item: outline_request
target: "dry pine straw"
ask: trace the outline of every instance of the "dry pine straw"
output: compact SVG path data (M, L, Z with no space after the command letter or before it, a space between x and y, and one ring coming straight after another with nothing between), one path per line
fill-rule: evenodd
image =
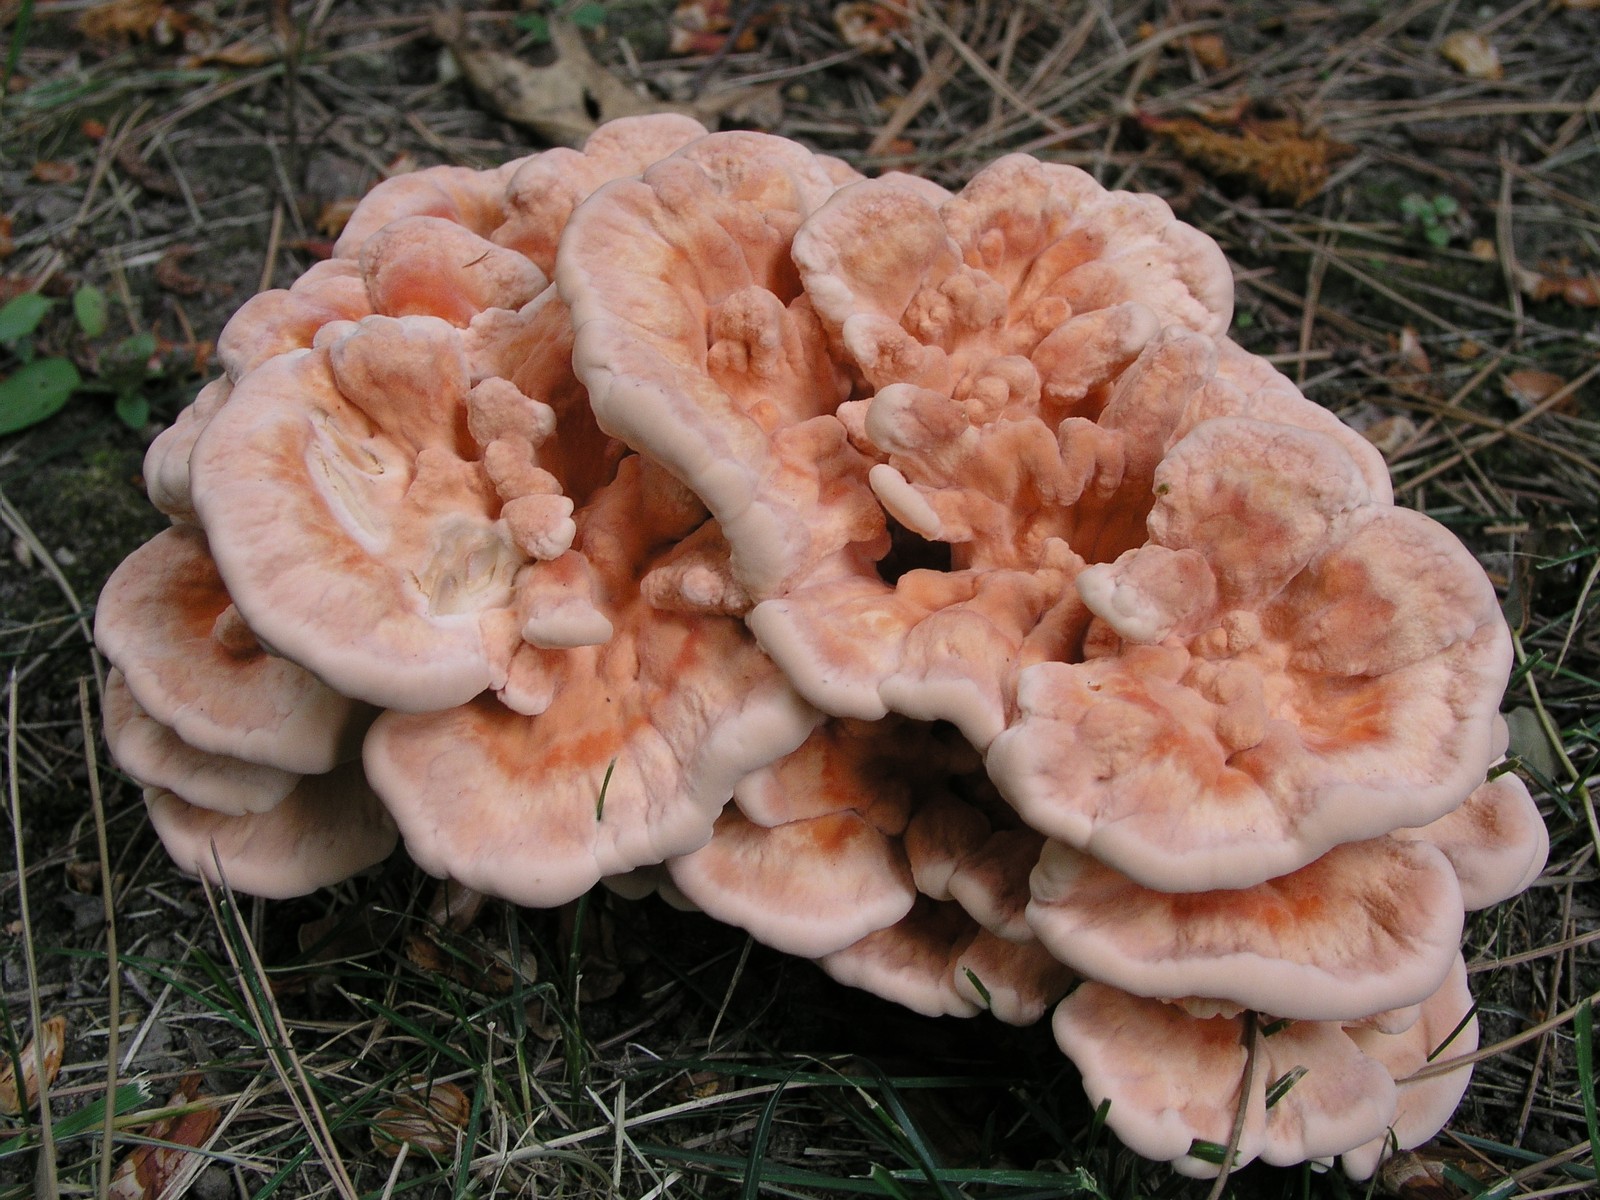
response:
M485 1192L720 1194L760 1155L769 1184L789 1192L1041 1194L1091 1181L1102 1195L1205 1193L1117 1150L1084 1110L1073 1076L1042 1033L907 1020L689 917L597 900L582 914L485 912L468 931L428 931L428 884L406 865L299 903L267 906L204 893L172 872L144 829L136 791L98 761L83 726L100 679L84 621L104 573L157 526L133 488L141 440L108 418L104 397L84 396L51 424L0 444L0 512L14 564L0 575L0 648L8 672L5 766L26 874L8 873L0 948L0 1049L15 1055L39 1020L66 1016L63 1068L52 1084L59 1193L94 1193L143 1133L207 1142L210 1155L165 1160L209 1195L254 1194L278 1177L282 1195ZM1221 241L1239 270L1238 336L1375 439L1389 457L1402 502L1427 510L1469 541L1501 588L1520 642L1507 710L1554 839L1550 870L1529 896L1472 921L1467 940L1486 1044L1468 1100L1430 1157L1449 1163L1442 1194L1553 1195L1593 1186L1591 1084L1576 1052L1582 1004L1597 990L1596 823L1586 788L1595 754L1597 510L1594 310L1581 306L1583 273L1600 263L1597 15L1578 3L1040 3L939 4L910 19L888 57L849 50L821 4L789 4L749 50L685 61L664 54L666 4L614 2L592 46L611 69L677 100L753 83L781 91L780 132L875 169L900 165L955 185L995 154L1019 148L1092 169L1108 184L1160 192ZM73 26L85 3L0 4L16 54L0 169L13 249L0 265L7 287L102 286L124 331L152 330L177 346L206 340L244 296L304 269L322 211L400 163L495 163L528 147L444 74L425 18L366 3L222 6L200 15L199 49L243 45L236 65L188 64L155 24L95 43ZM1294 208L1243 169L1230 172L1139 126L1186 119L1226 133L1283 119L1336 147L1317 193ZM451 1148L436 1163L420 1137L395 1159L375 1148L418 1076L460 1089L466 1111L438 1105ZM135 1077L159 1105L196 1071L208 1129L154 1125L144 1110L105 1143L100 1101ZM1349 1194L1339 1179L1252 1168L1226 1185L1246 1195ZM1460 29L1479 33L1499 52L1501 79L1464 76L1439 50ZM11 1119L23 1142L0 1145L0 1176L31 1193L44 1127ZM197 382L170 366L141 385L164 420ZM505 10L468 13L469 27L495 45L533 50ZM1501 381L1514 370L1547 371L1559 384L1520 408ZM1434 234L1404 198L1454 200ZM930 1181L933 1159L980 1175ZM97 346L68 342L92 372ZM163 7L124 0L121 16Z

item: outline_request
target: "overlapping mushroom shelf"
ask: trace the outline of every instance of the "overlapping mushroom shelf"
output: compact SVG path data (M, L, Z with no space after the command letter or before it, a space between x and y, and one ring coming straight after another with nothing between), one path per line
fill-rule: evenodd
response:
M581 151L552 150L486 172L442 167L381 183L358 208L329 261L241 308L219 342L225 371L150 449L146 484L174 526L130 556L101 593L96 636L114 665L104 700L107 738L179 866L266 896L304 893L381 861L399 838L427 871L524 905L559 905L602 880L630 895L657 890L916 1011L1034 1023L1053 1008L1056 1038L1130 1146L1200 1175L1237 1132L1239 1162L1342 1158L1354 1176L1438 1131L1465 1089L1476 1035L1459 952L1464 913L1519 893L1543 868L1546 835L1527 790L1499 765L1509 641L1490 582L1452 534L1393 501L1383 461L1367 443L1226 337L1233 287L1222 253L1155 198L1107 191L1082 172L1014 154L983 169L958 194L906 175L869 180L792 142L654 116L606 125Z

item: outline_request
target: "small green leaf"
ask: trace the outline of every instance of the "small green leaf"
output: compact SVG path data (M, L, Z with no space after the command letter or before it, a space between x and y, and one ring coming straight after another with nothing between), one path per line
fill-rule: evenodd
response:
M551 38L548 20L543 14L531 12L525 12L517 15L514 20L514 25L528 33L536 43L547 43Z
M1448 245L1451 237L1450 231L1442 225L1436 224L1427 224L1424 229L1424 236L1431 245L1442 248Z
M86 336L95 338L104 334L108 325L108 306L104 293L97 287L86 285L75 290L72 299L73 311L79 327Z
M61 409L81 382L78 370L69 360L58 358L46 358L27 364L0 383L0 435L12 433L43 421Z
M28 292L17 296L0 308L0 344L13 342L34 332L45 314L54 302L38 293Z
M1460 208L1459 202L1451 195L1441 194L1434 197L1432 208L1435 214L1443 219L1456 215Z
M579 28L593 30L604 24L607 18L607 10L603 4L591 2L579 5L569 16L570 21Z
M130 429L140 430L149 422L149 404L147 399L138 392L120 394L115 403L116 416Z
M1433 215L1433 210L1431 205L1425 197L1418 193L1409 193L1402 197L1399 203L1400 211L1404 217L1415 220Z
M128 336L117 343L114 349L117 356L127 362L143 365L156 351L157 343L155 336L147 331Z

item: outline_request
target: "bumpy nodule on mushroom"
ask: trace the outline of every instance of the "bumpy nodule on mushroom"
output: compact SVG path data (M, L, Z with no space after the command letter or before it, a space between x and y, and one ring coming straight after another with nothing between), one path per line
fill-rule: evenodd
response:
M102 592L96 638L114 665L105 694L106 736L181 867L265 896L301 893L365 869L402 837L417 862L457 884L530 905L566 902L598 881L702 911L916 1012L1034 1022L1054 1006L1056 1038L1129 1146L1191 1174L1212 1174L1236 1131L1242 1161L1342 1160L1356 1178L1439 1130L1466 1087L1476 1036L1459 948L1465 915L1530 886L1549 849L1537 806L1502 761L1509 639L1490 580L1446 529L1396 504L1381 455L1264 361L1228 340L1232 274L1218 247L1154 198L1107 190L1077 169L1010 154L955 191L901 174L871 180L794 142L657 115L605 125L580 150L554 149L483 171L443 166L382 182L356 210L329 260L243 306L218 339L224 372L148 451L149 496L175 525L131 556Z

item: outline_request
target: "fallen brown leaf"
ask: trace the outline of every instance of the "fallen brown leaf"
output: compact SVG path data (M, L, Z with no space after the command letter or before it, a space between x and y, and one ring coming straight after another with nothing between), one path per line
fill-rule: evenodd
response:
M289 249L298 251L318 260L325 260L332 257L334 243L333 239L293 239L286 244Z
M535 67L469 37L458 23L443 17L436 23L440 39L445 42L473 91L488 108L508 120L528 128L547 141L570 146L580 145L600 123L619 117L664 111L690 111L683 106L664 104L640 96L629 85L594 60L579 30L571 23L553 18L548 22L557 60L548 66Z
M1472 78L1488 80L1498 80L1503 78L1504 70L1495 47L1486 37L1474 31L1457 30L1446 37L1440 45L1440 53L1457 69Z
M68 862L65 868L69 890L81 894L94 894L100 892L101 870L99 861L91 860L75 859Z
M32 1108L39 1100L41 1067L46 1087L54 1083L61 1065L67 1024L65 1015L56 1015L45 1020L38 1034L22 1050L19 1056L23 1073L22 1089L19 1093L15 1075L17 1060L7 1054L0 1064L0 1112L19 1117Z
M77 22L78 29L91 40L107 42L147 41L159 46L170 45L199 24L195 17L159 0L111 0L83 11Z
M1387 460L1391 459L1415 437L1417 430L1415 422L1406 414L1394 414L1375 421L1361 430L1362 434Z
M488 898L486 894L466 886L454 880L444 880L437 886L429 902L427 911L428 919L438 927L462 934L476 921Z
M1501 386L1506 395L1525 411L1534 408L1565 386L1568 381L1557 373L1535 369L1522 369L1502 375ZM1556 410L1569 413L1577 412L1576 398L1570 396L1556 406Z
M357 197L343 197L324 203L315 220L315 228L329 238L337 238L348 222L359 202Z
M781 6L774 5L747 18L732 46L725 46L735 24L731 0L682 0L675 9L670 20L668 53L684 55L709 55L721 53L727 48L737 52L749 52L757 48L761 31L775 22L782 12Z
M1432 366L1430 358L1421 343L1418 331L1413 327L1408 325L1403 327L1397 342L1398 359L1396 366L1402 368L1404 373L1425 376L1432 375Z
M58 184L69 184L75 182L81 173L75 164L59 160L41 160L34 163L29 175L35 182Z
M1220 35L1212 33L1190 35L1187 39L1187 46L1201 67L1210 72L1217 72L1227 69L1230 64L1230 58L1225 43Z
M1378 1182L1381 1193L1404 1200L1453 1200L1461 1195L1461 1191L1450 1181L1443 1162L1425 1158L1412 1151L1399 1151L1386 1158L1378 1174Z
M13 218L7 214L0 214L0 259L7 257L14 252L15 248L13 237Z
M520 970L512 967L508 953L498 948L455 938L448 949L428 931L407 937L403 950L406 958L416 966L428 972L442 975L457 983L488 995L505 995L511 993L519 980L525 986L538 982L537 960L527 950L521 955Z
M87 139L97 142L103 139L107 132L107 127L104 122L93 118L86 118L80 124L80 131Z
M140 158L133 146L125 146L114 156L118 167L137 182L139 186L155 195L173 198L183 198L184 190L174 177ZM204 199L204 192L195 192L195 199Z
M385 180L417 171L420 167L420 162L414 154L408 151L403 151L385 164L381 171L381 177Z
M277 61L282 55L280 48L274 43L260 39L244 39L220 45L206 47L184 56L180 61L180 66L188 69L209 66L254 67Z
M833 9L833 21L841 37L848 46L878 56L893 54L899 48L894 36L908 30L910 23L909 12L902 6L890 7L867 0L840 4Z
M217 1108L206 1106L194 1111L156 1121L141 1130L144 1137L170 1145L140 1144L124 1157L113 1174L107 1195L112 1200L153 1200L162 1195L181 1171L193 1161L192 1148L203 1147L221 1120ZM200 1074L184 1076L166 1104L170 1108L186 1107L207 1099Z
M414 1075L405 1080L395 1092L393 1103L374 1117L371 1133L374 1146L383 1156L396 1157L403 1143L442 1160L453 1156L471 1112L470 1100L459 1086L447 1081L431 1081L424 1075Z
M1241 182L1269 198L1299 206L1311 200L1327 182L1331 163L1353 152L1353 148L1319 133L1306 135L1297 121L1287 119L1263 120L1246 118L1239 123L1237 132L1214 128L1188 117L1164 119L1141 114L1140 123L1145 130L1170 142L1178 155L1208 175Z
M197 247L187 244L179 244L171 247L162 255L154 270L155 279L161 288L179 295L191 296L200 294L206 290L207 285L204 279L183 269L182 264L198 252Z
M1600 272L1575 272L1568 265L1563 265L1538 271L1522 268L1516 271L1516 279L1519 290L1526 296L1534 300L1561 299L1574 306L1587 307L1600 307Z

